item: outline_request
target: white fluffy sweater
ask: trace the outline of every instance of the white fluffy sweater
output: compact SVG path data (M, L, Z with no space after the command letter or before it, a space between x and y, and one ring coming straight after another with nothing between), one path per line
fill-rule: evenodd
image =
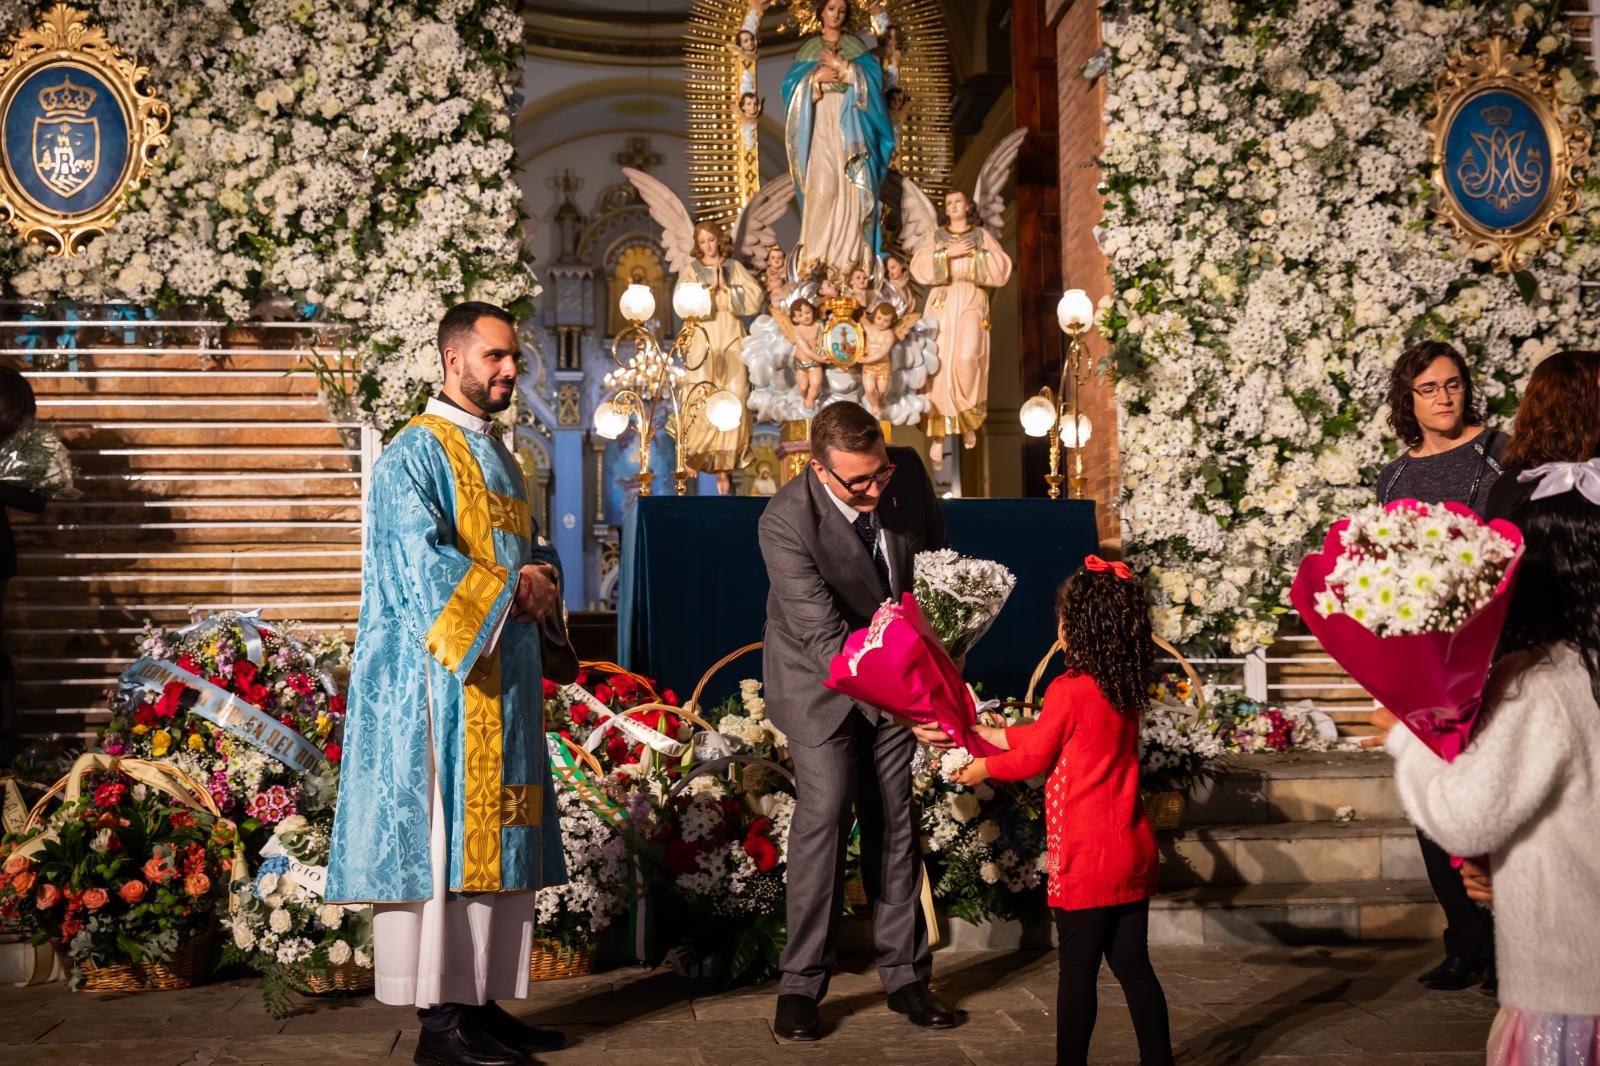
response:
M1458 856L1490 855L1493 880L1496 948L1502 1005L1526 1010L1577 1015L1600 1015L1600 716L1581 657L1570 645L1559 645L1504 684L1491 684L1489 707L1470 746L1450 765L1440 760L1402 725L1391 730L1386 747L1394 758L1399 795L1415 825Z

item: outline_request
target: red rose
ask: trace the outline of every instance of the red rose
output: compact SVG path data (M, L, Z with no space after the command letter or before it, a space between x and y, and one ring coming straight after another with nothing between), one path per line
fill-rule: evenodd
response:
M637 760L629 759L628 741L620 736L612 736L606 743L606 754L611 763L616 765Z
M331 695L328 701L328 710L330 714L342 715L346 712L347 702L344 697L337 695Z
M81 898L82 904L90 911L99 911L109 900L109 894L106 889L99 887L84 890Z
M626 674L619 674L611 678L611 686L618 697L624 700L632 700L638 692L638 683L633 676Z
M36 898L36 905L38 910L46 910L55 906L61 900L61 892L56 886L47 883L40 886Z
M263 706L271 696L270 690L267 686L259 684L251 684L244 693L246 700L258 706Z
M138 880L130 880L122 885L118 892L119 897L127 904L134 905L140 902L146 894L146 885Z
M575 683L581 686L587 686L589 671L585 668L581 668L576 676Z
M695 872L698 868L698 853L694 846L676 837L668 842L666 853L666 859L669 870L676 875Z
M594 693L595 698L601 703L608 706L615 700L615 692L607 685L603 683L596 686Z
M221 688L227 689L230 683L228 678L218 675L211 675L207 680L211 683Z
M254 684L258 672L256 665L248 660L238 660L233 663L232 672L233 681L241 692Z
M582 704L577 704L572 707L569 712L569 717L574 725L582 725L587 723L591 717L591 713L588 707Z
M95 788L94 799L95 804L102 809L114 807L121 802L127 792L126 784L116 781L108 781L102 783Z
M675 692L670 689L666 689L661 694L661 702L674 707L679 706L679 699Z
M324 754L328 761L335 764L339 763L342 757L342 747L337 743L329 743L324 749Z
M202 667L191 655L185 654L178 658L176 665L181 669L195 676L202 676Z
M555 698L559 691L559 687L555 682L545 677L542 681L542 690L543 698L547 700Z

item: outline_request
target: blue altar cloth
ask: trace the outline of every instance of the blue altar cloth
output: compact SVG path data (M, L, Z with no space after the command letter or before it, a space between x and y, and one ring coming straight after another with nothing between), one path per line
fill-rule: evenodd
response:
M619 662L687 698L701 674L725 654L762 638L768 582L757 542L757 522L767 500L747 497L644 497L631 509L623 527L619 582ZM965 675L991 698L1022 698L1033 669L1055 638L1054 599L1057 588L1099 546L1093 501L1026 499L956 499L940 501L952 547L966 555L997 560L1017 574L1018 586L991 630L970 654ZM760 655L752 653L719 672L702 699L710 707L735 692L740 678L760 676ZM1059 659L1045 677L1059 673Z

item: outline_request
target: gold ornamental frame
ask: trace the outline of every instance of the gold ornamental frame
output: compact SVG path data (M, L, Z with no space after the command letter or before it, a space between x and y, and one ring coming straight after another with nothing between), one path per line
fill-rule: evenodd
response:
M1542 251L1560 238L1560 222L1580 208L1580 186L1589 161L1591 135L1578 108L1562 103L1555 94L1555 80L1541 59L1520 54L1504 36L1493 35L1452 56L1435 93L1435 114L1428 127L1433 140L1432 174L1438 197L1436 216L1475 252L1485 248L1493 249L1494 270L1506 272L1522 270L1534 250ZM1480 94L1497 89L1518 98L1536 114L1551 148L1548 182L1538 210L1525 222L1513 228L1495 228L1478 221L1457 199L1446 174L1448 138L1451 128L1466 105Z
M169 144L170 106L142 88L150 70L128 57L107 39L104 29L91 22L91 13L57 2L31 26L17 31L0 55L0 120L8 113L21 86L39 70L60 65L85 70L111 88L127 126L128 150L120 176L111 191L83 212L55 212L36 203L13 175L9 158L0 158L0 222L9 222L24 240L45 244L55 256L73 257L88 237L106 231L125 203L127 191L145 177L160 150Z

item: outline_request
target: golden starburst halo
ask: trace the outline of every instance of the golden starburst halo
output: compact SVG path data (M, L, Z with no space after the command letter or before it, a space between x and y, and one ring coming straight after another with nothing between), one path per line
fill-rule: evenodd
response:
M803 37L820 33L822 29L821 21L817 11L817 0L791 0L788 14L780 27L781 31L794 31ZM844 32L860 34L867 28L868 4L858 0L847 0L849 13L843 28Z

